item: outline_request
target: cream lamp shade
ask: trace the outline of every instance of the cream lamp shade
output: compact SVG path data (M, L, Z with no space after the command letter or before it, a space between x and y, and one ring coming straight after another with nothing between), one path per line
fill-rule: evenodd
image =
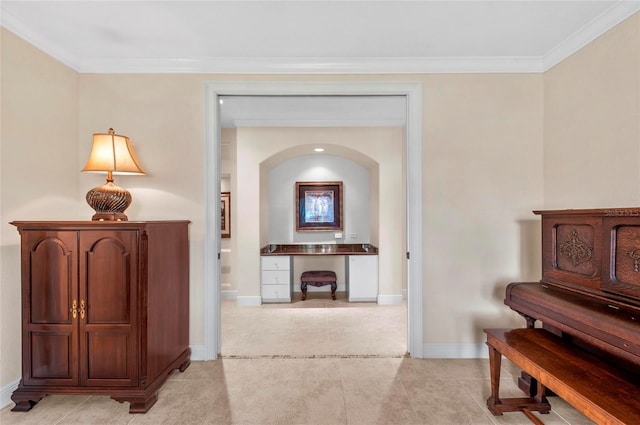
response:
M87 203L97 212L91 220L120 221L127 221L128 219L124 212L131 202L131 194L125 189L119 187L113 183L113 174L136 175L144 175L145 173L138 161L135 153L128 137L116 134L111 127L107 133L94 133L93 138L93 143L90 156L85 166L81 171L86 172L107 173L107 181L104 185L91 189L86 196Z

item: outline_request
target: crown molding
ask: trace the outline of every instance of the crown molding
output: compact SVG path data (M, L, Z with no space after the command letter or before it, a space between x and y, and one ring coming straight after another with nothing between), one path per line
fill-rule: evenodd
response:
M542 61L543 65L543 72L550 69L581 49L609 30L639 11L640 11L640 0L626 0L617 2L592 21L587 25L556 46L549 52L544 57Z
M542 72L542 58L532 57L487 57L435 58L388 58L277 58L203 58L181 59L141 59L125 60L99 59L83 60L76 71L83 73L199 73L222 74L397 74L420 73L521 73Z
M79 73L146 73L155 74L180 73L191 74L195 73L216 74L387 74L440 73L542 73L556 65L610 29L640 10L640 0L624 0L616 3L584 27L559 44L542 57L477 57L433 58L429 57L333 58L318 58L314 57L290 58L283 57L243 58L230 57L216 58L148 58L126 59L100 58L80 59L62 46L56 44L45 38L6 11L2 11L0 18L1 25L21 38Z

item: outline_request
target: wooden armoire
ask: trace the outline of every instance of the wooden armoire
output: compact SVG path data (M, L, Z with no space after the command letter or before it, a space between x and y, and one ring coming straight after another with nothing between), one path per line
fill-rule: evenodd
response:
M105 394L121 402L130 402L130 413L145 413L157 400L157 392L175 368L184 371L190 365L189 330L189 258L188 221L148 221L144 222L114 221L17 221L10 223L17 227L21 237L22 313L22 378L11 398L15 403L14 411L27 411L47 394Z

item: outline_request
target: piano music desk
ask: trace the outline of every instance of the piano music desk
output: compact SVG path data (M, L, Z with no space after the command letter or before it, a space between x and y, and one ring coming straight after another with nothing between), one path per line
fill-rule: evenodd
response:
M551 408L545 396L546 389L551 390L586 416L600 425L613 424L640 424L640 376L634 375L585 351L544 329L524 328L522 329L485 329L489 351L491 375L491 395L487 400L487 406L494 415L500 415L504 412L522 411L534 423L543 424L532 412L549 413ZM499 390L501 359L503 355L528 373L538 381L538 391L536 397L512 398L499 399Z

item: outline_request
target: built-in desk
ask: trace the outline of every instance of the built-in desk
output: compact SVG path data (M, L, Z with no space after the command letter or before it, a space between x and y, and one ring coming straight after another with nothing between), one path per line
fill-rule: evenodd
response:
M274 255L378 255L378 248L370 244L270 244L261 249L261 256Z
M293 256L332 255L345 256L345 288L349 302L368 301L377 301L378 291L378 248L370 244L269 244L261 249L261 270L262 302L291 302L294 282L293 269Z

